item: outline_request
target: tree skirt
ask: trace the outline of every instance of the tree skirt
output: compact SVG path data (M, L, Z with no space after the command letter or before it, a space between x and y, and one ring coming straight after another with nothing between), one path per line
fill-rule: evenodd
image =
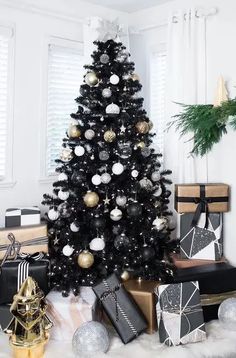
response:
M236 358L236 331L229 331L223 328L218 321L213 321L205 326L206 328L208 336L207 340L203 342L174 347L166 347L159 343L158 334L151 335L143 334L137 339L127 345L123 345L118 337L112 337L110 351L106 354L95 354L94 357L99 358L129 358L133 357L138 358L154 358L158 357L165 358L199 358L208 358L212 357L217 358ZM67 343L53 341L51 340L47 346L45 358L53 358L57 357L70 358L74 358L71 348L71 342L65 342ZM0 333L0 358L8 358L11 356L7 338L3 333Z

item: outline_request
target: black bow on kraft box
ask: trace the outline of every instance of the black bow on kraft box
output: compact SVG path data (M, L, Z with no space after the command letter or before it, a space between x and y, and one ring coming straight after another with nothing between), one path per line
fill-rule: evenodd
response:
M92 288L96 295L101 302L104 309L107 315L110 319L113 325L120 337L124 344L128 343L135 338L142 332L147 328L147 323L145 318L143 314L135 302L130 295L125 289L115 274L113 274L105 279L100 283Z
M176 284L163 285L157 286L156 293L158 297L157 310L157 314L159 330L160 342L169 346L196 342L204 340L206 337L205 326L203 316L203 312L200 303L200 295L197 281L195 282L188 282Z

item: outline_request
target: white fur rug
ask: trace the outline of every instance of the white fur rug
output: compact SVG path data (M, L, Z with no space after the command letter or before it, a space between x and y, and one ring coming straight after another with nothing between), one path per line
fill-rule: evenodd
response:
M94 354L94 357L99 358L174 358L212 358L210 357L219 358L236 358L236 331L229 331L223 328L218 321L213 321L206 326L208 337L206 341L183 346L171 347L164 346L159 343L158 334L151 335L143 334L137 339L127 345L123 345L118 337L112 337L110 351L106 354ZM45 358L54 358L58 357L69 358L74 358L71 348L71 343L56 342L51 340L48 345L46 351ZM0 332L0 358L7 358L11 357L10 349L8 345L8 340L7 336Z

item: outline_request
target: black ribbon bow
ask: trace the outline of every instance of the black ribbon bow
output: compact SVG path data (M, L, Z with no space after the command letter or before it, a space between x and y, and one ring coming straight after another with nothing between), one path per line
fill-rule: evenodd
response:
M192 220L191 226L194 227L197 225L201 215L201 213L205 213L205 223L204 228L206 229L208 228L209 218L209 208L208 204L213 202L211 197L206 197L205 192L205 185L200 184L200 197L198 198L194 198L194 202L197 204L198 204Z
M116 317L116 323L119 319L119 313L118 304L117 291L119 291L121 285L118 285L111 289L106 283L105 281L104 283L107 288L107 290L103 292L101 296L100 295L100 300L103 301L110 297L115 301Z

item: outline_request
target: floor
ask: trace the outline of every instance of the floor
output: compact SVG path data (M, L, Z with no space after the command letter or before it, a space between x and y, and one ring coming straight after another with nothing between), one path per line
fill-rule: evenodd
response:
M123 345L118 337L113 337L111 341L111 346L109 352L106 354L96 354L96 358L132 358L154 358L158 357L165 358L196 358L200 357L205 358L222 358L236 358L236 331L228 331L221 326L218 321L213 321L206 326L208 337L206 341L199 343L192 344L184 346L172 347L166 347L161 345L158 341L158 334L150 335L143 334L136 340L125 346ZM45 358L54 358L60 356L64 358L74 358L71 348L71 342L58 342L50 340L46 350ZM7 336L0 332L0 358L9 358L11 355L7 340Z

